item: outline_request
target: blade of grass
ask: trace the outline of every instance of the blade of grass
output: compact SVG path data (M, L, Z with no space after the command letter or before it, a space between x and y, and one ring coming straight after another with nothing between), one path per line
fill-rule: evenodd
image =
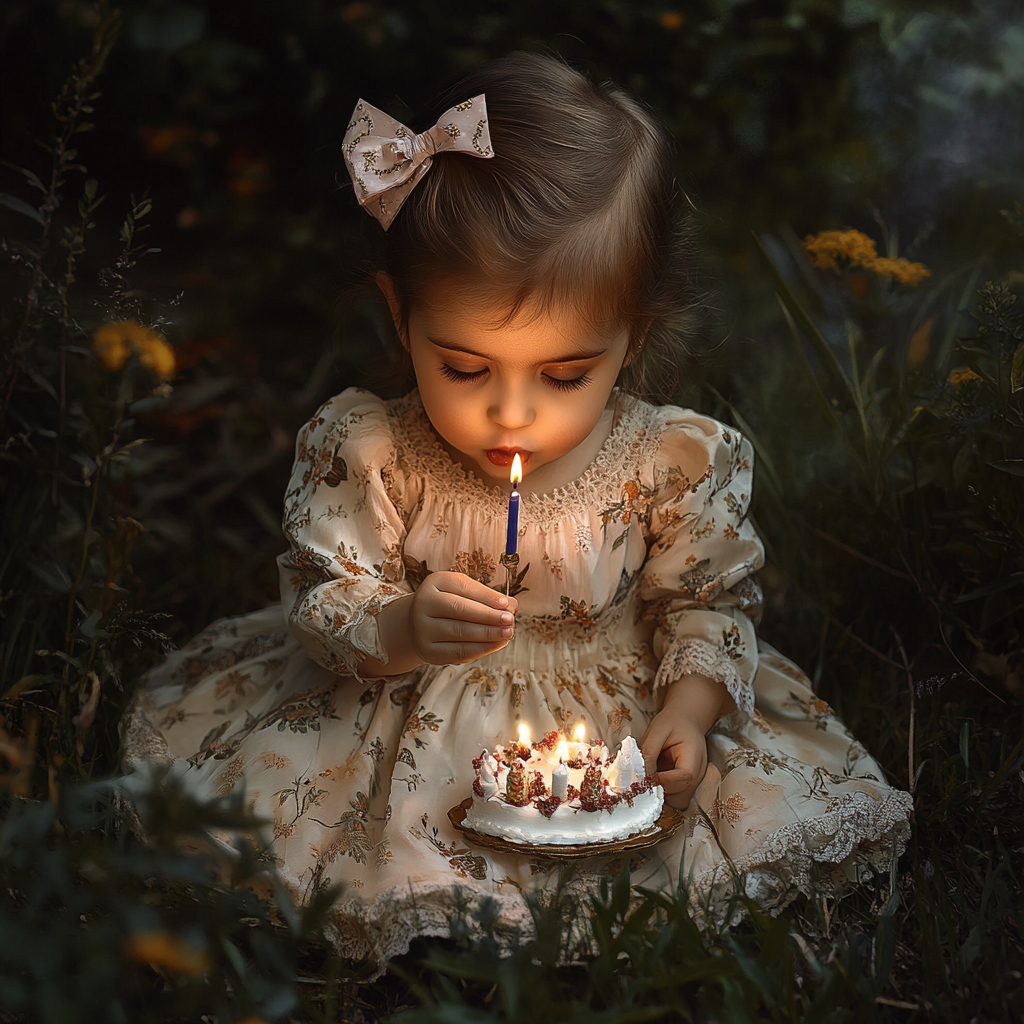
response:
M774 280L780 300L788 310L794 320L799 326L821 361L824 371L830 382L845 403L854 408L858 406L856 395L850 381L828 343L795 296L785 278L772 260L759 237L754 233L754 240L768 266Z
M837 434L843 441L853 457L863 476L867 478L867 469L862 456L849 437L829 397L821 387L814 370L802 348L796 322L781 296L777 296L780 307L789 328L791 337L798 355L813 384L813 390L819 405Z
M846 332L852 372L852 387L863 440L865 462L870 474L870 482L874 491L877 487L877 474L879 466L877 456L877 444L868 425L858 362L857 350L862 340L862 333L858 325L853 320L846 320Z
M977 265L974 269L967 281L946 330L936 356L935 367L941 373L947 365L954 347L959 325L962 315L970 310L971 303L981 272L981 266Z

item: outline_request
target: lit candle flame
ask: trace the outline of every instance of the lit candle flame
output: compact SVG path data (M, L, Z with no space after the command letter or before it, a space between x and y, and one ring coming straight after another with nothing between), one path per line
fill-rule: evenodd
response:
M579 743L584 741L585 737L585 726L583 722L580 722L576 727L573 733L573 741Z
M568 760L569 758L568 742L563 738L558 743L556 747L556 756L562 761Z
M531 737L530 730L528 726L525 722L521 722L518 727L518 740L521 745L526 746L530 746Z
M521 457L517 451L513 457L510 474L510 480L514 487L522 480L523 474Z

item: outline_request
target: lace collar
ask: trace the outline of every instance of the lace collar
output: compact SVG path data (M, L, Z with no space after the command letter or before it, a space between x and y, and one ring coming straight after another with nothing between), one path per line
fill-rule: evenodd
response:
M595 503L617 497L624 482L637 475L639 467L652 461L660 438L655 406L615 389L613 426L597 454L584 472L572 481L541 495L524 496L519 517L525 522L542 521L566 514L578 517L597 507ZM417 389L405 396L385 403L396 445L396 457L412 472L432 479L438 493L471 500L475 506L492 514L499 514L508 504L508 491L484 481L453 460L437 437L426 416Z

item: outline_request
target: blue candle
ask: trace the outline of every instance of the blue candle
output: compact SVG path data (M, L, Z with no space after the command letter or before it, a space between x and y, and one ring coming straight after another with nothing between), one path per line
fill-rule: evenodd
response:
M520 497L514 482L509 501L506 544L505 553L509 555L516 554L518 537L518 521Z
M517 551L519 506L520 498L517 486L522 477L522 462L518 451L513 457L510 473L510 480L512 484L512 491L509 499L506 544L505 552L506 556L516 555Z

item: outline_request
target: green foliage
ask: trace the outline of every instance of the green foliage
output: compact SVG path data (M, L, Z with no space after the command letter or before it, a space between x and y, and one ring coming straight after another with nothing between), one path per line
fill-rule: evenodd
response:
M3 321L2 414L5 433L1 514L5 525L5 550L0 572L0 590L10 604L3 618L0 645L4 718L33 741L20 745L13 771L6 779L15 793L27 795L46 785L46 773L33 775L38 741L51 776L64 765L73 765L74 774L87 777L97 757L109 765L109 736L97 736L92 727L100 705L122 690L124 673L136 670L133 652L167 641L150 616L133 608L126 586L131 583L130 547L141 528L116 498L133 451L142 442L130 439L129 404L160 382L135 360L116 379L105 376L93 359L73 291L101 197L96 179L86 178L78 204L66 209L72 176L87 174L71 141L94 126L86 120L99 96L94 87L117 37L120 16L101 4L91 50L73 69L52 107L57 129L45 147L52 160L45 182L28 168L12 168L43 196L31 219L39 228L35 239L10 243L10 265L20 273L19 288L10 288ZM103 272L110 291L101 304L103 320L119 321L144 315L127 276L146 249L135 241L152 204L134 199L120 233L124 248L114 268Z
M244 810L241 795L200 805L171 783L127 794L137 802L147 832L145 844L133 838L117 808L118 784L106 782L67 791L57 802L7 804L0 832L0 879L5 895L0 904L0 1008L48 1024L186 1021L212 1012L229 1021L250 1013L269 1021L282 1020L299 1002L293 979L300 942L311 937L334 893L327 893L300 911L293 906L285 889L266 874L269 853L254 840L223 870L224 882L217 882L209 866L219 847L211 833L222 828L249 834L255 824ZM272 905L246 885L247 881L275 897Z
M775 420L773 437L756 430L751 434L766 459L768 492L792 532L779 540L788 546L783 560L792 569L807 571L822 552L797 535L806 526L861 553L870 544L868 563L906 584L904 599L916 592L937 614L938 639L945 644L946 629L965 631L982 650L993 630L1006 642L1000 627L1024 610L1024 394L1012 381L1024 342L1024 316L1007 281L988 282L971 295L982 262L973 261L966 286L955 289L957 274L927 293L915 309L887 283L865 302L834 317L830 343L797 296L797 287L761 247L778 289L779 300L803 382L826 429L819 435L783 436L797 421ZM802 445L801 457L813 457L822 442L830 447L826 481L845 507L829 508L829 523L816 522L815 493L823 483L822 476L783 489L774 467L784 448ZM801 280L810 284L809 298L819 308L839 308L839 293L849 276L824 283L794 246L790 259L802 266ZM871 336L879 319L911 321L909 340ZM768 387L746 403L745 415L767 419L764 404L776 397ZM944 302L958 302L946 312L946 334L933 352L930 342L940 317L931 313ZM965 307L974 297L972 335L957 338ZM801 345L801 335L809 344L814 360Z

